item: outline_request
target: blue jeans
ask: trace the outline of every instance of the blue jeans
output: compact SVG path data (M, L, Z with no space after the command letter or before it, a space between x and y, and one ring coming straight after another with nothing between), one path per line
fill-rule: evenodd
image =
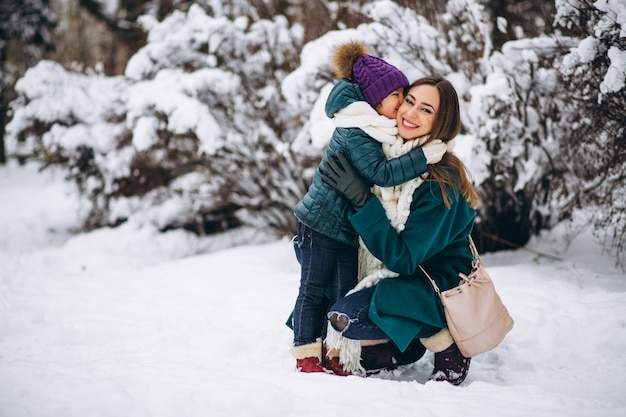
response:
M371 301L376 287L370 287L351 294L337 301L330 309L328 316L330 318L335 314L340 318L338 319L346 325L341 329L335 327L346 338L358 340L378 340L389 339L386 333L370 320L368 315ZM432 336L442 329L427 324L423 324L421 330L412 338L420 338Z
M301 274L300 287L293 314L294 346L299 346L315 342L317 338L324 338L326 334L326 315L330 306L345 295L357 283L358 255L358 248L341 243L315 231L299 222L297 233L293 240L296 256L301 266Z

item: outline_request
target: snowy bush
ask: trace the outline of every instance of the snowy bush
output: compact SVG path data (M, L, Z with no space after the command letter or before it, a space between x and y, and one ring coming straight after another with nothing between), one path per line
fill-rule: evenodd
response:
M176 12L160 23L146 17L143 22L149 29L149 43L130 60L124 77L106 77L68 72L52 62L43 62L27 73L17 86L22 98L14 104L15 113L9 129L14 154L36 154L46 162L65 166L90 205L84 216L86 228L117 224L139 214L162 228L185 227L200 233L216 232L251 220L282 232L292 229L293 220L284 215L276 216L276 207L293 206L306 187L299 174L298 160L279 139L279 135L294 135L289 113L279 96L280 81L296 66L301 36L299 27L290 27L280 15L271 21L250 22L245 18L209 17L200 7L192 6L187 13Z
M561 125L568 112L561 112L567 108L566 98L559 94L559 76L552 63L562 47L550 38L537 38L530 40L522 40L505 43L502 52L495 52L490 58L488 75L484 83L475 85L470 90L471 101L467 114L470 131L485 144L489 156L488 167L489 176L479 184L485 203L480 210L481 220L477 227L480 234L519 244L527 241L529 237L544 228L552 226L559 214L555 212L548 194L563 185L558 179L563 170L559 147L560 140L568 134L567 123ZM492 247L498 245L497 240Z
M561 209L568 212L581 207L589 208L596 235L603 239L608 250L617 256L618 262L623 264L623 255L626 242L626 174L626 44L626 5L620 0L581 0L576 3L557 1L556 23L578 35L578 42L563 59L562 68L564 95L568 96L577 112L572 121L572 129L569 137L563 138L561 150L570 170L578 180L575 190L569 197L568 204Z
M482 250L494 250L512 245L524 245L532 235L572 217L578 208L590 213L595 230L620 262L626 227L624 192L625 139L626 7L618 0L555 1L554 29L547 34L494 44L494 24L509 37L523 29L507 30L508 22L487 2L476 0L449 0L438 15L421 16L419 4L408 7L386 0L345 4L360 24L328 32L304 45L305 28L269 11L243 13L245 0L229 3L207 0L184 11L176 11L161 22L147 15L139 19L148 32L147 44L132 57L122 78L69 72L48 61L32 68L18 84L19 99L13 103L14 115L7 131L10 152L23 158L34 155L48 164L63 165L88 202L84 215L86 228L117 224L133 217L154 223L161 229L184 228L203 234L247 224L281 234L292 234L294 227L293 207L305 192L334 127L324 113L325 98L335 80L328 63L335 46L350 39L364 41L374 53L401 68L411 80L436 72L450 79L459 92L464 127L461 138L472 145L465 156L483 200L476 229ZM329 1L326 11L340 22L338 4Z
M68 178L76 183L82 195L90 201L87 218L92 221L101 216L102 207L107 205L112 183L106 184L107 169L116 169L103 164L114 152L126 135L120 105L123 101L122 96L127 84L122 77L106 77L96 74L81 74L68 72L58 64L48 61L42 61L30 70L15 84L19 98L12 104L15 109L11 123L7 127L7 147L11 154L22 159L35 155L41 158L44 167L48 165L61 165L68 169Z

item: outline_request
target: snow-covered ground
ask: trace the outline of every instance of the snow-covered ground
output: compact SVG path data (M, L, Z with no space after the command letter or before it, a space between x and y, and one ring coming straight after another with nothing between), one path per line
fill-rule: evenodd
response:
M298 285L298 268L288 238L262 243L257 235L232 235L199 239L183 232L157 233L149 225L133 224L71 236L66 230L76 225L76 202L66 193L60 172L37 173L35 167L0 167L0 417L120 417L269 416L482 416L626 416L626 278L585 232L565 248L563 227L530 243L529 248L563 258L554 261L523 250L484 255L483 259L515 321L514 329L497 349L474 358L468 378L460 387L426 381L432 366L430 353L414 365L368 378L295 373L290 353L291 331L283 324L292 308ZM243 240L252 243L225 248Z

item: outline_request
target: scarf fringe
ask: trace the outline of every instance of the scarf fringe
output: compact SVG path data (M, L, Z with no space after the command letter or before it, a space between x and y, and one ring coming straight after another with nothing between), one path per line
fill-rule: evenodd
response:
M328 351L334 349L339 352L339 361L345 371L355 374L364 374L366 373L365 369L361 366L360 360L361 356L361 344L359 340L349 339L342 336L342 334L329 325L325 342Z

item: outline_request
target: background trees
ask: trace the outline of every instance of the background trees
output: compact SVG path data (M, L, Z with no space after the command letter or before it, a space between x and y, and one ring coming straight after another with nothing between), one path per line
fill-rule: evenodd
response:
M0 163L6 163L6 156L4 144L4 130L8 108L8 104L15 96L13 86L17 78L24 74L27 68L46 56L54 50L54 44L51 33L57 23L56 15L52 12L48 0L25 0L19 4L14 0L0 0Z
M463 140L471 145L464 156L484 200L475 234L483 251L525 244L529 237L562 221L583 218L582 227L589 222L621 263L625 226L624 207L625 101L626 44L622 35L625 17L617 0L541 3L522 1L450 0L446 2L331 1L202 1L198 2L170 1L120 1L115 13L106 10L107 2L79 1L91 17L103 23L108 41L121 46L104 49L116 57L94 70L92 62L77 71L46 60L33 67L16 83L17 99L12 102L12 120L6 129L10 156L64 167L87 203L84 218L86 228L118 224L134 217L157 223L163 230L182 227L200 233L211 233L246 224L279 234L291 234L294 224L292 207L304 193L328 138L329 126L321 108L333 79L327 59L335 45L350 38L366 41L374 53L395 63L412 79L431 73L441 73L454 83L461 97L464 125ZM126 55L130 57L123 73L118 70Z

